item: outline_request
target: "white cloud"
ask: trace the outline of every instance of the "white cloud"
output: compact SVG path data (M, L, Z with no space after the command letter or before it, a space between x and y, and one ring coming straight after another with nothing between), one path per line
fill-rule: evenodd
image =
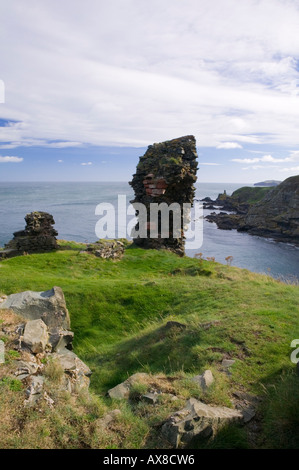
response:
M225 142L217 145L217 149L239 149L243 148L242 145L239 144L234 142Z
M81 165L84 166L88 166L92 165L92 162L82 162Z
M14 156L0 156L0 163L18 163L23 161L23 158Z
M211 162L200 162L200 165L213 166L219 166L222 164Z
M239 158L231 159L232 162L243 163L241 164L246 164L267 163L283 163L294 162L299 161L299 151L290 151L290 156L282 158L277 158L273 157L270 155L265 155L261 157L251 158ZM267 165L268 169L269 168L274 166ZM257 166L254 168L258 168Z
M63 160L58 160L58 163L63 163Z
M297 173L295 172L299 173L299 166L295 166L297 167L285 168L280 169L280 171L285 172L292 172L293 174L293 172Z
M298 2L290 0L250 0L243 2L236 0L163 0L163 6L159 0L115 0L111 2L68 0L61 2L28 0L22 4L19 0L11 0L1 5L2 15L7 19L0 28L1 70L5 71L6 103L1 105L1 116L20 122L0 129L0 148L12 148L37 145L60 148L82 144L140 146L190 133L195 135L200 146L236 145L222 148L242 148L240 143L262 143L299 145L299 80L298 63L299 37L298 33L299 13Z

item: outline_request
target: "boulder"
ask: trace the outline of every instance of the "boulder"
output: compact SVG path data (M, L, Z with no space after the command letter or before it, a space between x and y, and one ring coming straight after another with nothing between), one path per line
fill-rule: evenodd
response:
M42 319L45 324L49 327L54 327L62 329L70 329L70 321L69 314L67 309L63 292L61 288L55 286L50 290L42 292L27 291L10 295L0 305L0 309L10 309L27 319L31 320Z
M239 423L243 423L243 415L241 411L224 407L214 407L203 403L193 398L188 400L185 408L177 412L173 415L163 424L161 432L163 437L175 448L182 447L193 442L196 438L203 437L209 437L216 433L222 426L235 422Z
M202 375L198 375L192 378L192 380L196 383L204 390L205 390L211 386L214 381L214 378L212 373L210 370L206 370Z
M144 373L136 373L129 377L127 380L120 384L114 387L107 392L108 396L113 399L128 399L130 394L131 388L137 383L144 381L148 376L148 374Z
M35 354L43 352L45 350L48 340L48 334L47 327L41 319L28 321L25 327L23 338L22 342L24 346L29 348Z

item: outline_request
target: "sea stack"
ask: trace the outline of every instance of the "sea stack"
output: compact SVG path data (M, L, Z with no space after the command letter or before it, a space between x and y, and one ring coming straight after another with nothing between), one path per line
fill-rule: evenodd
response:
M184 256L184 246L185 242L184 233L188 219L183 211L183 205L190 204L190 208L193 203L195 192L194 184L196 180L197 162L196 140L194 136L189 135L149 146L146 152L140 159L136 171L130 184L134 188L135 198L131 202L136 211L138 222L135 228L137 234L145 230L145 236L134 236L134 243L143 248L162 249L167 249ZM167 203L168 208L175 203L180 210L181 229L179 234L174 228L174 212L169 211L169 232L166 238L161 228L161 211L158 212L158 224L153 224L150 212L151 207ZM146 209L146 216L140 212L140 202ZM152 235L156 230L156 236Z

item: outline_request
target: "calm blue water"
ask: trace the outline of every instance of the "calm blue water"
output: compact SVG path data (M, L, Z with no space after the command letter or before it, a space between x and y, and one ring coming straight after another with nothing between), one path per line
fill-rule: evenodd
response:
M102 202L110 202L116 207L118 194L126 195L128 203L133 197L133 191L127 183L0 183L0 247L10 240L13 232L24 229L25 223L24 218L27 213L35 210L48 212L53 215L56 223L55 227L59 234L58 238L83 242L96 240L95 225L100 217L95 214L95 207ZM253 236L235 231L224 231L217 229L216 225L204 221L204 238L202 248L194 250L187 250L187 255L193 257L198 251L202 252L204 257L214 256L218 262L225 263L225 257L233 256L233 265L256 272L271 274L275 277L299 278L299 249L293 246ZM196 197L201 198L209 196L213 199L225 189L229 195L243 184L198 183ZM204 211L205 216L210 211Z

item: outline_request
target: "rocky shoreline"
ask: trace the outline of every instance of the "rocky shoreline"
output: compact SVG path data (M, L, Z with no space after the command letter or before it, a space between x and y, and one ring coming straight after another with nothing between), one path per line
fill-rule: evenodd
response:
M215 210L220 210L220 213L212 212L204 218L208 221L216 223L218 228L222 230L230 230L235 229L241 232L246 232L252 235L273 239L280 242L291 243L299 246L299 176L295 176L287 179L279 185L273 188L267 188L263 194L260 190L266 188L241 188L229 196L225 193L219 194L216 200L206 198L202 200L204 209Z

